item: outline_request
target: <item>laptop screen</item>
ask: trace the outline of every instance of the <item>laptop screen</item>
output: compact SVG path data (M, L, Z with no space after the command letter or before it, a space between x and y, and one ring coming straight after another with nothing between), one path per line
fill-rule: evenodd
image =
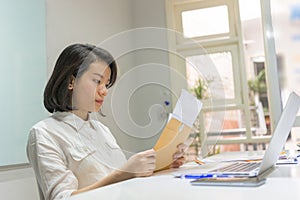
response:
M273 166L277 161L281 151L282 151L287 139L291 129L295 121L300 105L300 98L296 93L292 92L289 96L288 100L279 120L276 127L271 140L268 148L265 153L259 172L260 175L262 173Z

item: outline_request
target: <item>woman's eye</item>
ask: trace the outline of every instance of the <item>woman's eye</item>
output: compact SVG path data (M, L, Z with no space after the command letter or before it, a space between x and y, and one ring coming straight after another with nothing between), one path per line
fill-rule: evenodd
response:
M101 81L96 79L93 80L93 81L98 84L100 84Z

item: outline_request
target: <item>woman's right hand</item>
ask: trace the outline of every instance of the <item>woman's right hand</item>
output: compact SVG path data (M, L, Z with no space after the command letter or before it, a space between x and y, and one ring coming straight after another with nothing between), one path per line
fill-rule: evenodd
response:
M121 169L123 171L132 174L133 177L143 177L152 175L155 168L156 154L156 152L152 149L141 152L132 155Z

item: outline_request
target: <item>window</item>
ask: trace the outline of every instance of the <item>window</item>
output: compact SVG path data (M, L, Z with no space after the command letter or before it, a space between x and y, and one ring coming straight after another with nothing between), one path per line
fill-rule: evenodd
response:
M215 99L225 98L226 99L235 99L235 91L232 60L232 55L230 51L219 52L209 53L205 55L198 55L190 56L186 57L186 68L187 72L188 88L192 88L199 79L198 75L199 71L202 75L200 78L206 79L212 86L208 88L209 90L207 95ZM215 67L216 73L215 73L210 69ZM212 60L212 64L208 62ZM209 61L206 61L208 59Z
M203 103L203 108L201 113L198 132L200 137L199 141L203 142L202 147L202 156L206 156L214 148L219 145L227 148L229 144L234 144L240 149L247 149L249 144L254 144L262 142L268 142L271 137L264 134L256 134L258 129L257 117L258 115L258 105L252 105L249 96L248 83L249 73L254 75L253 64L249 61L253 58L248 56L248 51L244 51L253 41L244 41L244 35L250 32L244 33L241 17L245 20L251 19L240 15L239 3L246 2L242 0L186 0L184 1L172 0L167 1L168 28L174 29L179 33L174 36L172 41L175 45L175 51L184 57L185 62L180 62L173 61L174 65L170 59L170 63L187 77L186 87L191 90L196 87L200 87L204 88L204 92L201 96ZM260 10L259 0L254 0L255 6L247 11L257 18L257 10ZM254 55L264 56L263 53ZM185 68L185 71L178 68ZM251 12L253 8L256 12ZM174 83L174 87L179 86ZM174 91L179 91L175 87Z
M184 37L188 38L199 37L214 35L220 34L229 33L229 28L228 11L227 6L215 6L217 7L212 7L193 10L183 11L182 14L182 25L183 33Z

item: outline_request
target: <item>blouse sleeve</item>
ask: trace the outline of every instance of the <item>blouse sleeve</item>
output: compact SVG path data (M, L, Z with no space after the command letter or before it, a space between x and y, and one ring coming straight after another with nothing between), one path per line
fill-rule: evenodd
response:
M64 155L60 147L49 137L45 131L39 129L33 128L30 132L27 145L27 155L30 162L34 170L37 181L42 192L45 200L49 200L64 199L70 197L73 191L77 190L78 186L78 181L76 177L71 170L68 169L65 162Z

